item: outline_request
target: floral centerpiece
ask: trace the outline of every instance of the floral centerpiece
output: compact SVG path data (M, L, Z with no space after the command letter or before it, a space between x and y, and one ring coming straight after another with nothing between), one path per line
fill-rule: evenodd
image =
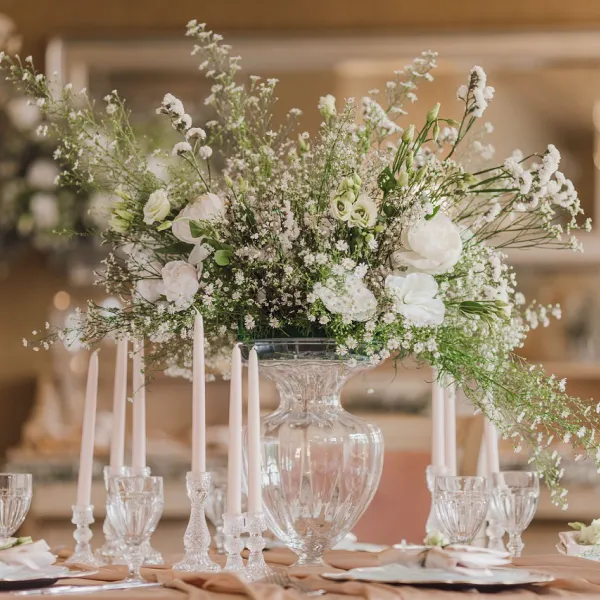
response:
M300 111L292 108L281 125L273 120L276 80L240 76L240 60L220 36L193 20L187 28L203 73L213 84L206 102L216 117L202 126L193 123L180 100L167 93L157 110L182 138L169 151L156 151L158 159L176 158L166 179L153 173L131 127L125 103L116 91L106 96L104 110L93 110L84 93L68 85L56 95L45 76L35 71L31 59L2 57L7 77L26 91L43 111L60 143L58 156L65 166L59 178L62 183L118 195L108 229L101 236L117 250L108 258L98 283L122 299L123 307L108 309L90 304L72 329L52 331L34 344L36 350L58 340L94 343L108 335L142 337L150 341L149 361L181 375L190 370L193 320L197 310L203 315L209 344L215 354L234 339L319 337L334 340L337 355L351 362L357 354L374 362L412 356L459 384L476 407L483 411L518 450L527 443L538 469L552 489L555 502L564 503L559 454L545 451L554 440L571 441L599 462L594 422L598 408L565 393L565 383L516 355L530 329L561 315L558 307L528 302L516 289L515 275L505 258L504 249L537 247L581 249L574 232L591 224L578 221L582 210L572 183L559 170L560 154L553 145L540 154L525 156L517 152L495 167L485 163L490 148L481 139L492 127L478 124L494 94L481 67L474 67L456 95L463 111L460 121L443 117L437 104L419 127L408 123L406 106L416 100L416 85L431 80L437 54L427 51L394 75L381 92L373 90L360 101L323 96L317 106L324 120L316 137L296 128Z

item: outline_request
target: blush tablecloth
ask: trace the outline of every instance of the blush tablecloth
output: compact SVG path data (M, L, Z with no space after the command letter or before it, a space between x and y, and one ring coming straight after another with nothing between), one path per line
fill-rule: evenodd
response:
M164 587L144 589L81 594L81 598L123 600L298 600L305 596L293 590L284 590L276 585L256 583L247 584L230 574L202 574L174 572L167 566L142 569L142 573L147 580L163 582ZM554 575L555 581L544 585L510 589L496 593L477 593L477 597L484 599L521 600L544 598L568 598L600 600L600 563L578 558L555 554L515 559L515 568L524 568ZM310 570L290 569L291 576L302 577L303 583L315 589L326 589L331 600L467 600L473 591L450 591L425 588L356 582L334 582L318 577L323 568ZM340 551L330 551L325 558L330 566L326 570L347 570L352 568L379 564L379 555L360 552ZM61 584L89 585L104 581L117 581L126 577L126 568L121 566L102 567L101 571L85 579L63 580ZM276 549L265 552L265 557L272 565L290 565L295 559L292 551ZM223 565L224 557L215 556L215 560ZM67 598L79 598L78 594L70 594Z

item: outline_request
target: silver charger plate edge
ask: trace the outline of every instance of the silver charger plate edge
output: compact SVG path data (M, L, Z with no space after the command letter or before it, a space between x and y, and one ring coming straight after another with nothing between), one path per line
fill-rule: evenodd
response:
M510 579L505 580L495 579L491 581L487 581L483 578L474 578L470 579L466 577L464 579L446 578L442 576L438 579L419 579L409 576L405 578L395 576L391 576L386 579L380 578L376 579L367 575L352 575L350 571L343 573L321 573L321 577L332 580L351 580L402 585L425 586L433 586L437 585L450 586L497 587L509 587L549 583L555 580L554 576L547 574L534 571L526 571L521 569L507 568L494 568L493 571L503 571L518 572L524 575L518 579Z
M0 578L0 583L4 582L7 583L12 583L28 581L47 580L51 579L56 580L76 578L83 578L96 574L100 571L96 569L97 570L83 571L79 570L75 571L67 571L59 573L52 573L44 572L36 573L32 572L31 577L21 578L13 578L9 577L5 578Z

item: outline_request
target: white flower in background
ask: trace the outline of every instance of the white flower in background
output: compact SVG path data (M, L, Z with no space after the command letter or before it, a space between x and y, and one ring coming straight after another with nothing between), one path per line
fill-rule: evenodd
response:
M328 118L337 115L336 104L336 99L333 95L329 94L328 95L321 97L318 104L318 108L320 112L323 117Z
M44 193L35 193L30 200L30 207L36 228L41 229L52 229L58 225L60 217L56 197L50 194Z
M39 107L33 104L25 97L14 97L6 105L6 111L11 121L18 130L25 131L32 130L38 124L41 119L41 113Z
M59 174L59 170L55 163L49 159L38 159L27 169L26 180L29 186L35 189L51 190L55 188L56 186L55 180Z
M183 103L177 98L173 94L167 93L164 97L161 104L160 108L156 109L157 114L167 114L171 116L176 116L180 117L184 115L185 111Z
M92 223L98 227L102 228L106 227L115 204L118 199L118 197L97 192L90 195L88 214Z
M482 117L485 110L487 108L488 104L493 98L495 90L494 87L487 86L487 76L484 70L479 66L474 66L471 71L471 75L469 87L472 90L474 102L471 111L472 115L476 117ZM461 88L459 88L459 93L461 92Z
M337 219L345 222L349 220L351 215L353 206L352 201L348 198L353 196L352 192L348 192L342 195L337 195L337 191L331 198L330 203L330 212L333 217Z
M144 223L151 225L156 222L162 222L168 215L171 209L170 202L167 193L164 189L160 189L153 192L149 197L143 209L144 217Z
M438 291L438 285L433 276L425 273L412 273L407 275L390 275L386 278L385 287L393 303L393 310L415 326L430 326L443 324L445 312L445 306L442 300L436 298Z
M187 142L177 142L173 147L172 152L172 156L181 156L187 152L191 152L192 148L192 146Z
M201 159L206 160L211 157L213 152L211 147L209 146L201 146L198 152Z
M196 127L189 129L186 133L186 138L189 140L194 140L198 139L203 140L206 138L206 133L204 129Z
M405 249L394 252L391 257L391 261L394 268L407 267L409 272L420 272L434 274L441 274L450 271L459 260L462 252L462 242L459 230L449 217L439 211L430 221L423 218L402 232L401 242Z
M173 222L172 231L173 235L182 241L192 244L200 244L204 240L192 236L190 229L189 222L193 221L210 220L221 217L225 212L225 206L221 198L215 194L209 193L200 196L181 211Z
M136 291L138 295L146 301L154 304L161 296L165 294L165 285L163 281L159 279L141 279L136 282Z
M161 182L167 182L171 179L168 168L168 162L162 157L153 155L149 155L147 159L147 163L148 171L155 175Z
M577 522L575 523L569 523L569 526L579 531L578 537L577 539L578 543L585 545L595 545L600 544L600 519L594 519L589 526L585 526L585 524Z
M351 321L365 322L373 316L377 307L377 302L375 296L355 274L348 274L342 282L332 278L327 280L324 285L318 282L314 287L313 292L323 303L330 312L339 314Z
M352 206L352 210L348 222L348 227L358 227L362 229L367 229L372 227L375 225L377 216L377 206L373 200L366 194L361 194Z
M199 269L203 261L214 252L213 248L207 244L197 244L193 249L190 254L188 258L188 262L192 265Z
M169 262L163 267L161 272L164 285L164 292L168 301L173 303L176 309L179 311L187 309L193 302L195 295L199 288L196 269L189 263L179 260Z

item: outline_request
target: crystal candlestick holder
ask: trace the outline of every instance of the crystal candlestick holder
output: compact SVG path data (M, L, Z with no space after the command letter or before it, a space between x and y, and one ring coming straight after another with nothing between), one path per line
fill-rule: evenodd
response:
M504 544L503 538L505 531L493 514L493 510L490 509L488 513L488 524L485 533L488 539L487 547L494 550L506 552L506 548Z
M447 474L447 468L443 466L428 465L426 469L426 480L428 489L431 495L431 505L430 510L426 524L426 534L428 535L436 533L444 533L444 529L438 518L433 499L433 494L435 478L437 476L442 476Z
M245 516L242 514L223 514L224 523L225 549L227 553L227 559L224 572L233 572L245 575L246 571L241 555L241 553L245 546L245 543L241 536L245 531Z
M93 505L79 506L75 505L71 507L73 511L72 523L77 526L73 534L76 544L74 552L71 556L65 563L67 565L83 565L96 568L103 565L92 553L91 548L90 541L93 535L89 526L94 522L93 513Z
M260 513L246 513L246 531L250 534L246 541L246 546L250 552L246 567L247 575L251 581L258 581L270 575L272 571L265 562L263 553L266 543L262 535L263 531L267 530L266 520L264 515L261 511Z
M124 556L126 549L126 544L119 538L112 525L109 517L108 498L107 494L107 505L106 516L103 523L103 533L105 538L105 542L103 546L95 551L95 555L97 559L108 565L117 563L124 560ZM127 475L127 467L113 468L109 466L105 466L103 470L105 486L107 490L110 477L115 476L123 476Z
M205 503L211 488L211 474L207 472L196 474L192 472L187 472L186 479L187 494L191 503L190 519L184 537L185 557L173 566L173 570L196 572L211 572L220 571L220 566L211 560L208 553L210 547L211 537L206 521L205 510Z

